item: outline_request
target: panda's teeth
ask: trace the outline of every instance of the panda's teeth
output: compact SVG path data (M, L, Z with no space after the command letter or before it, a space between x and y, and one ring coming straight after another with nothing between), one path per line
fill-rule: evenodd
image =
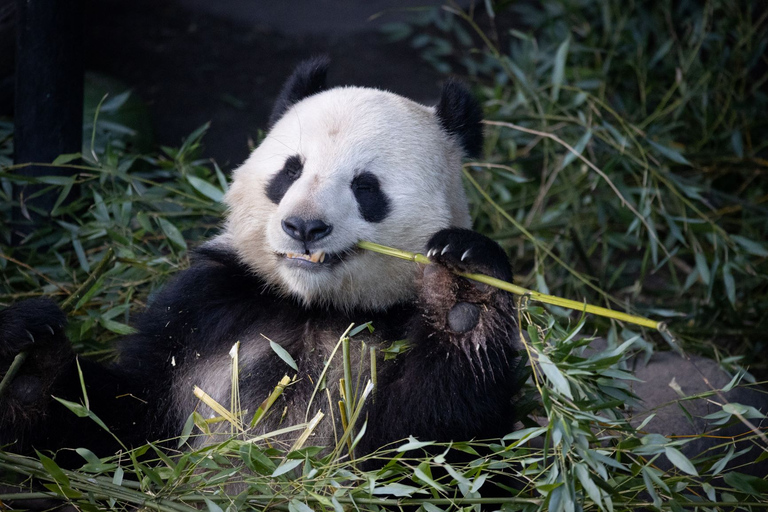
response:
M326 253L323 251L319 251L310 255L303 253L293 253L289 252L284 255L289 259L300 259L314 263L323 263L325 259Z
M323 251L319 251L314 253L309 257L309 261L316 263L320 262L321 264L324 259L325 254Z

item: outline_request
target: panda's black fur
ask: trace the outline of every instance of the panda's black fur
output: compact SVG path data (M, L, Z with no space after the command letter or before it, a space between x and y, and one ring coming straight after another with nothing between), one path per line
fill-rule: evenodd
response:
M454 271L480 272L511 282L512 272L507 256L495 242L469 229L448 227L433 234L423 249L433 261L418 279L415 297L379 308L310 303L276 288L244 262L231 245L217 241L203 245L193 253L191 268L180 272L154 298L135 324L137 332L120 341L118 361L108 367L80 358L91 410L129 447L178 435L186 418L195 408L204 409L191 393L194 384L219 390L215 398L228 404L229 352L235 341L241 341L240 391L242 407L252 413L286 374L296 376L260 429L266 432L281 426L281 411L289 411L283 422L298 421L322 408L331 422L324 398L308 402L335 340L352 323L372 322L376 331L355 337L378 349L407 338L409 349L392 360L378 359L376 390L366 403L367 431L357 450L362 454L409 436L440 441L498 437L510 431L514 422L513 400L518 386L515 313L511 295L458 277ZM4 371L18 352L27 351L29 356L0 405L0 444L20 452L84 446L101 456L110 455L120 446L90 418L79 418L51 397L81 403L82 394L75 356L64 334L65 317L52 301L41 299L21 302L0 311L0 371ZM444 130L469 155L477 154L483 141L479 107L462 84L449 81L434 112ZM299 65L280 94L269 124L274 125L296 103L325 89L326 59L316 59ZM369 223L380 222L390 214L391 202L374 175L362 172L351 185L362 217ZM278 204L303 170L300 155L289 158L264 191L265 199ZM283 347L297 363L296 373L270 348L268 338ZM294 226L285 220L282 228L308 240L312 226ZM319 433L313 444L332 444L332 425ZM338 400L338 371L328 376L326 385ZM353 355L364 363L368 352Z

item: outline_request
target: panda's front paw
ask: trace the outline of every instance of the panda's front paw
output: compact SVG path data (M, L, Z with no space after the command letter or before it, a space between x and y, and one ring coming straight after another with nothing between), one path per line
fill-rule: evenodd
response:
M502 248L496 243L483 235L467 229L451 228L437 232L429 241L427 247L427 256L435 263L426 267L423 274L421 297L429 318L435 327L460 335L474 330L482 321L482 317L492 309L498 290L489 286L469 280L456 273L479 273L511 282L512 273L510 264Z
M66 344L64 329L66 322L66 317L57 305L51 299L30 299L12 305L0 311L0 362L13 357L20 352L27 351L49 350L54 347L61 347Z
M434 234L427 244L427 256L434 262L445 266L454 271L469 273L479 273L507 281L512 281L512 270L508 259L503 249L491 239L472 230L459 228L448 228Z

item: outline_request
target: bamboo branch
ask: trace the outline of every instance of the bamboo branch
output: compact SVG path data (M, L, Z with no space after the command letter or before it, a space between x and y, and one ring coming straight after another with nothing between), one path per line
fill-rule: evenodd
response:
M581 311L662 331L665 327L664 322L659 322L646 318L612 310L607 308L591 305L586 303L545 294L524 288L505 281L481 274L459 272L458 275L519 295L526 296L533 300L574 310ZM405 251L365 241L359 241L357 245L363 249L423 264L432 264L431 260L422 254Z

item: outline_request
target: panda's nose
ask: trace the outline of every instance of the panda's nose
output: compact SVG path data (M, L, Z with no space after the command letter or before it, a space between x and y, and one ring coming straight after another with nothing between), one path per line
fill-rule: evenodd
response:
M297 217L288 217L282 221L282 228L291 238L303 242L314 242L328 236L331 232L333 227L318 219L314 219L308 220Z

